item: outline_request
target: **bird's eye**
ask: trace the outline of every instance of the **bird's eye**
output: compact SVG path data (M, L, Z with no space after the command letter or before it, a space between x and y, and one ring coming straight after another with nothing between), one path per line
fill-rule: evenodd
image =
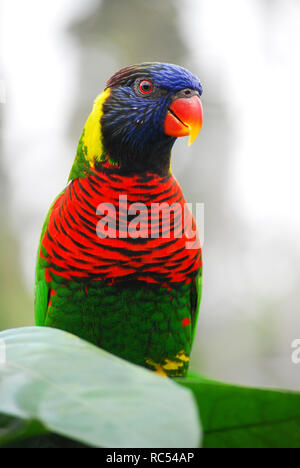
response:
M152 82L151 82L147 80L144 80L140 82L139 87L140 92L144 94L149 94L153 90L153 86Z

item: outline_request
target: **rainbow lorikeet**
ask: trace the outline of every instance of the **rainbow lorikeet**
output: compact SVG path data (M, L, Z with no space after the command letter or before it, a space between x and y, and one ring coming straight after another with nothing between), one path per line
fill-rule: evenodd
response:
M171 149L177 137L189 135L191 144L197 136L202 126L201 84L198 79L186 69L176 65L156 62L130 66L119 71L108 80L105 90L96 99L81 136L67 186L53 202L43 227L37 259L35 297L35 316L37 325L59 328L77 335L116 355L139 365L145 366L165 376L182 376L186 374L197 321L201 291L202 259L194 218L186 205L181 189L170 168Z

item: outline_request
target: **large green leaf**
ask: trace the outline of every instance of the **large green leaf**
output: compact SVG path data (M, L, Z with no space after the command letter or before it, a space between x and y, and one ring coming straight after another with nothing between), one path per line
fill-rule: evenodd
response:
M165 379L143 368L131 364L108 353L72 335L62 331L43 327L27 327L0 332L0 340L4 341L6 349L6 361L0 364L0 413L17 417L0 426L0 444L13 440L14 434L24 437L28 428L28 435L50 431L98 447L198 447L200 439L200 431L196 405L190 391L179 386L169 379ZM25 421L22 426L20 419Z
M177 379L179 383L191 389L196 397L201 418L204 435L203 446L209 448L300 448L300 393L241 387L208 380L195 376L184 379Z

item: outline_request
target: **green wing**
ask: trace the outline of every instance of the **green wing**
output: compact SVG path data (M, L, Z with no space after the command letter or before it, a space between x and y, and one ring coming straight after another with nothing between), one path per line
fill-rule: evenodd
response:
M193 343L196 333L198 319L200 307L201 298L202 290L202 266L198 274L194 279L192 282L191 293L191 314L192 336L192 343Z
M35 324L38 326L43 326L45 321L48 306L50 290L49 283L46 282L45 277L45 269L47 262L40 255L40 251L44 234L48 226L50 216L52 212L53 206L58 198L63 194L65 190L63 190L55 199L51 205L43 225L37 256L36 268L35 279L35 298L34 302Z

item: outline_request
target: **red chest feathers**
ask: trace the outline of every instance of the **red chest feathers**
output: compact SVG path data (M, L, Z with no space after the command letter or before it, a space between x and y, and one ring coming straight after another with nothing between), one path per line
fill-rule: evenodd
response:
M189 283L201 266L201 252L195 222L190 211L187 207L180 186L172 175L163 177L152 174L140 176L125 177L113 174L97 173L83 179L76 179L69 184L64 192L55 202L42 242L44 255L49 264L48 273L53 273L67 279L75 279L106 280L109 284L122 280L140 280L167 286L174 283Z

